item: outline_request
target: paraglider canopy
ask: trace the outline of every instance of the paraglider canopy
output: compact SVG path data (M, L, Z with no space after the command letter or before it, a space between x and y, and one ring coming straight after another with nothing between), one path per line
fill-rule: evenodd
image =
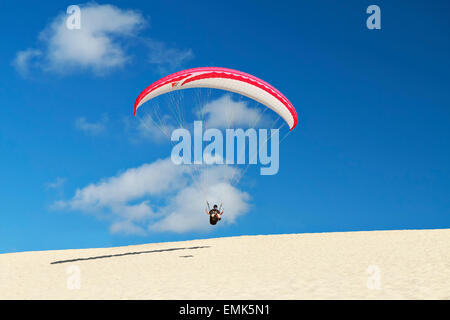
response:
M291 131L297 124L297 114L293 106L285 96L275 88L266 82L256 77L246 73L231 69L215 67L200 67L181 71L167 76L155 82L142 91L136 100L134 106L134 114L143 103L158 96L172 91L190 88L211 88L220 89L237 93L252 99L270 108L285 120Z

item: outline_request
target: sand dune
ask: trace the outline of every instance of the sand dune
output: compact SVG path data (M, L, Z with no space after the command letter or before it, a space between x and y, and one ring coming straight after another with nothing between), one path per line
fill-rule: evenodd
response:
M450 229L434 230L382 231L252 236L210 239L109 248L15 253L0 255L0 299L7 299L450 299Z

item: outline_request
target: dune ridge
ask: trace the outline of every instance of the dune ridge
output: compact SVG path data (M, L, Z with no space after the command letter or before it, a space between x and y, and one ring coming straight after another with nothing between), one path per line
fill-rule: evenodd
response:
M430 230L403 230L245 236L162 243L106 248L10 253L0 255L0 299L450 299L450 229Z

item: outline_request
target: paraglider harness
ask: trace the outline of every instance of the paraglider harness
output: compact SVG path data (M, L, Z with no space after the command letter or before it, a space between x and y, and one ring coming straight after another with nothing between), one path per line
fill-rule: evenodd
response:
M220 205L219 209L214 209L216 208L210 209L210 205L209 204L207 200L207 209L209 213L210 219L210 224L215 226L220 219L220 214L222 207L222 202Z

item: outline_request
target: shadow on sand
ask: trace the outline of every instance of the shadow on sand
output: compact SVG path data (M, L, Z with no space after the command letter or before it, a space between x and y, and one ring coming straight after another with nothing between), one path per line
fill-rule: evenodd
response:
M146 254L151 253L167 252L171 251L188 250L194 250L199 249L210 248L210 246L194 246L196 247L174 248L162 249L145 251L133 252L129 252L125 253L108 255L98 256L83 258L78 258L67 260L63 260L51 262L50 264L58 264L82 261L100 259L118 257L130 255Z

